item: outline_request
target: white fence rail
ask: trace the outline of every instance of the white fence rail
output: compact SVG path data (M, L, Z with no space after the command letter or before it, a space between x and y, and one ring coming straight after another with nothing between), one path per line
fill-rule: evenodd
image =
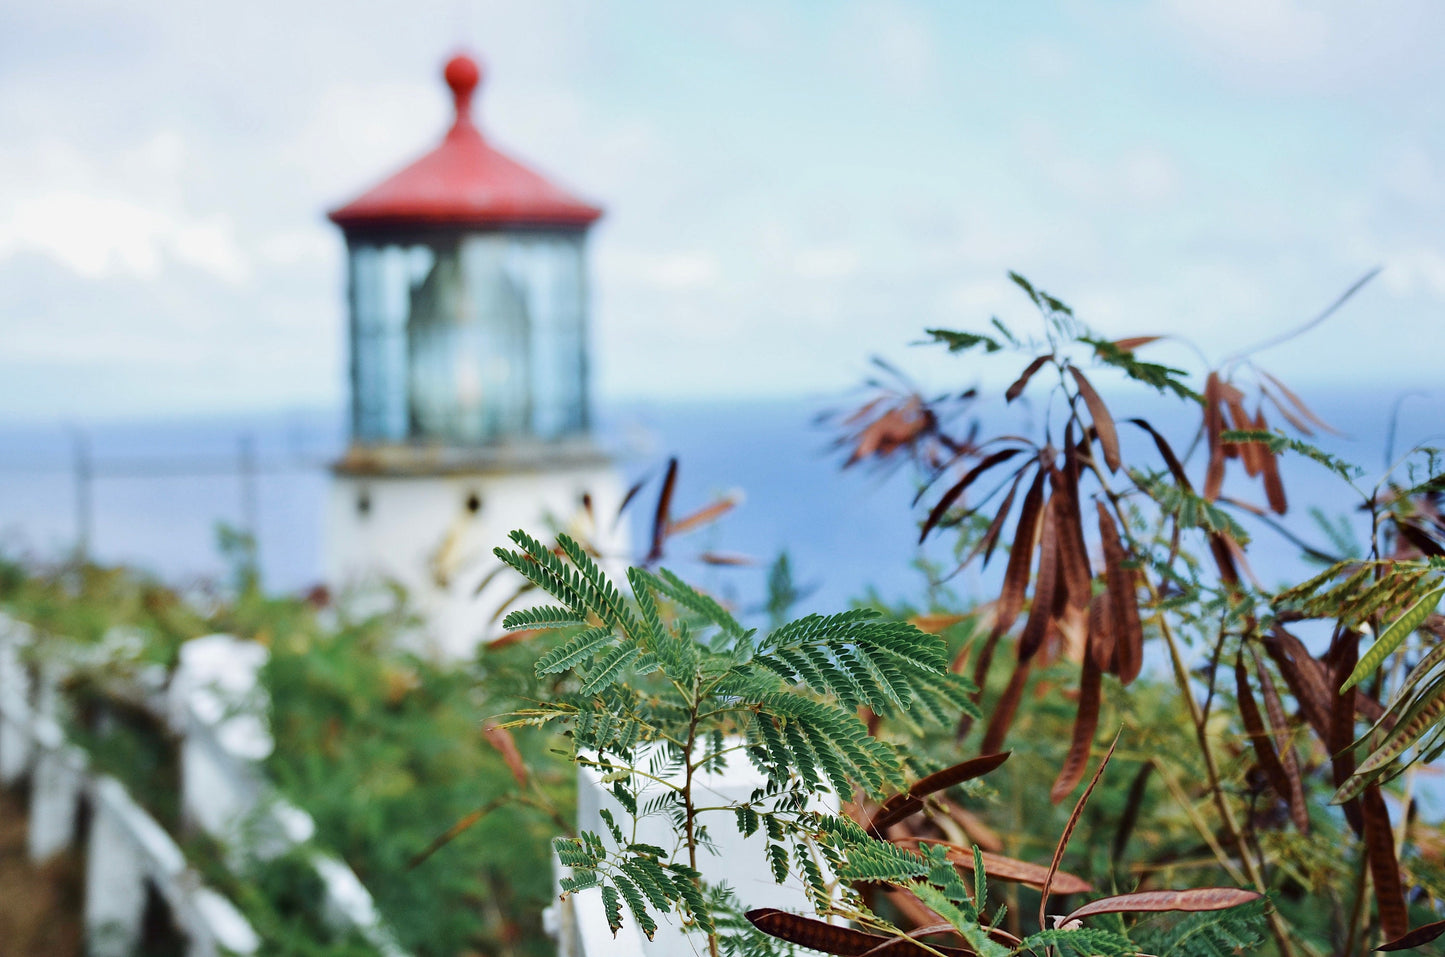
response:
M31 860L42 863L81 841L85 846L85 922L87 953L93 957L130 957L140 945L149 884L170 908L175 928L188 939L190 957L219 957L224 954L247 955L259 952L260 940L248 922L229 901L203 885L198 875L186 865L182 850L161 826L132 800L118 780L92 771L85 752L67 741L54 717L37 710L35 684L19 653L28 640L28 630L7 621L0 624L0 782L11 787L30 775L28 850ZM81 801L89 808L87 833L79 833Z
M149 885L168 907L176 930L187 939L190 957L257 954L261 939L230 901L204 885L171 835L128 794L119 780L93 771L85 751L67 740L58 718L65 706L58 689L64 675L76 663L54 656L39 668L40 680L24 654L32 639L30 627L0 614L0 786L14 787L29 776L28 853L34 862L44 861L79 843L84 843L86 949L89 957L133 957L141 941ZM145 668L107 690L166 724L179 740L181 826L212 836L227 849L227 865L243 875L249 863L271 859L308 842L316 827L307 813L280 799L266 781L261 764L273 748L266 717L268 705L258 680L266 649L228 636L212 635L185 643L174 675ZM356 932L384 957L408 957L379 916L369 893L344 861L307 845L303 851L323 883L322 913L339 930ZM78 821L88 816L86 833L79 833ZM125 635L105 644L124 647ZM90 814L79 813L83 801Z

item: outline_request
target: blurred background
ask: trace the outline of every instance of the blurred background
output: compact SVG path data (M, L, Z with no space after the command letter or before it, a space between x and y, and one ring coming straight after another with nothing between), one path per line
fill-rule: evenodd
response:
M867 448L909 452L917 420L858 420L844 442L846 412L891 389L882 406L981 388L986 435L1041 432L1053 402L998 398L1023 361L981 362L921 343L928 328L983 330L995 315L1037 346L1046 330L1011 270L1067 303L1101 337L1165 336L1140 355L1200 375L1248 353L1337 429L1315 440L1375 477L1411 445L1445 442L1440 376L1445 224L1445 5L1430 1L1176 0L986 4L876 0L677 2L101 2L0 3L0 883L0 952L70 957L113 916L148 953L200 953L222 936L192 904L192 867L234 904L254 953L551 955L549 841L573 821L575 771L537 728L509 738L489 721L562 688L535 675L536 637L478 647L488 615L477 594L516 587L482 565L509 528L572 528L586 509L609 557L665 561L753 621L868 602L950 634L959 662L976 622L955 613L990 597L1003 563L929 587L980 529L964 525L920 550L919 463L874 461ZM534 296L507 258L546 230L513 218L519 234L342 231L326 217L460 130L442 66L462 51L481 63L471 114L487 142L605 213L560 238L588 278L585 314L574 271ZM493 442L420 433L414 330L485 336L505 322L541 329L564 312L586 341L548 331L572 444L530 423ZM1294 454L1280 456L1293 539L1244 511L1255 571L1269 584L1308 573L1301 540L1349 555L1374 531L1351 490L1326 468ZM416 652L414 617L330 599L345 570L373 560L404 583L424 616L455 634L448 666ZM1200 448L1199 407L1111 377L1097 382L1117 419L1146 414L1181 451ZM1149 766L1188 753L1176 688L1155 685L1132 722L1147 760L1126 799L1136 808ZM380 299L392 304L389 372L372 376L349 333ZM1069 739L1067 711L1045 701L1014 741L1040 755ZM1328 829L1297 871L1363 891ZM1035 785L1007 836L1028 843L1063 826ZM120 846L125 881L61 853L85 831L87 862ZM271 851L231 828L254 812L284 833ZM452 370L490 388L535 357L483 377L497 349ZM389 249L409 271L385 296L367 286ZM387 435L362 434L360 407L385 394ZM136 865L138 845L115 820L159 839L161 865ZM215 849L235 836L263 865L245 874ZM514 312L436 308L459 289L475 302L508 301ZM1194 840L1183 825L1152 844L1181 860ZM1338 893L1327 907L1301 897L1302 922L1349 912ZM481 820L421 867L446 827ZM548 814L504 804L515 780ZM1427 815L1440 818L1439 788L1423 788ZM195 698L234 683L235 700ZM951 726L931 746L955 755ZM1023 766L1046 784L1054 763Z
M56 557L85 535L94 556L138 563L172 579L218 572L213 530L220 520L256 534L268 588L299 589L319 579L325 468L345 446L347 381L344 241L323 215L433 145L450 122L451 101L437 74L452 51L473 50L484 63L476 114L491 141L607 211L590 239L592 384L601 434L632 479L678 453L682 488L695 499L740 486L750 498L710 543L767 559L786 546L824 604L914 581L906 479L837 478L812 414L840 404L881 355L932 388L973 386L981 373L917 342L924 327L978 328L995 314L1030 329L1032 308L1005 277L1013 268L1058 295L1104 335L1186 334L1211 362L1306 320L1372 267L1384 268L1335 318L1260 359L1354 437L1353 458L1376 466L1390 410L1404 394L1401 442L1420 440L1438 427L1437 335L1445 292L1445 131L1440 115L1442 9L1422 0L1371 5L1177 0L1098 7L1073 3L1009 7L865 0L845 3L348 3L211 5L58 1L0 9L0 526L7 551ZM1184 347L1161 346L1161 359L1200 369L1204 360Z

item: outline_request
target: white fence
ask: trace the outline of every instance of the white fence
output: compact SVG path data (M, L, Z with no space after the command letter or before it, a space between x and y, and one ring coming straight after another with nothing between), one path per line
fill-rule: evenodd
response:
M233 904L201 882L172 836L112 777L94 772L85 751L65 738L60 719L68 705L60 689L67 674L109 663L106 696L140 709L169 728L179 746L181 827L216 839L226 851L224 865L243 877L249 866L300 848L322 881L321 915L336 929L358 933L383 957L408 957L378 915L372 897L346 863L309 843L316 827L308 814L278 797L265 778L262 763L274 747L267 720L269 704L258 678L268 652L260 645L220 634L198 638L183 644L175 671L135 663L140 642L118 630L98 647L57 646L46 654L26 654L34 642L30 628L0 614L0 785L12 787L29 777L28 854L39 863L83 842L86 944L89 957L134 957L141 939L149 885L170 911L173 927L189 941L189 957L263 954L260 937ZM691 953L698 945L673 928L661 928L655 941L645 941L630 923L615 937L608 928L599 892L592 890L561 899L544 915L561 957L639 957ZM747 904L807 908L806 892L799 883L778 887L765 872L759 835L749 839L736 832L729 815L714 828L722 852L702 865L710 880L730 882ZM622 812L594 771L579 770L579 827L605 834L599 808ZM742 762L699 780L721 803L743 799L764 782ZM646 840L665 845L667 834L646 832ZM665 827L660 819L649 819L649 828ZM84 834L77 822L89 818ZM567 872L553 861L558 877Z
M149 814L135 803L117 779L93 772L85 752L68 742L48 706L55 698L52 684L38 688L20 653L29 642L28 628L0 621L0 784L13 787L30 775L28 851L32 860L41 863L81 841L85 846L85 928L88 954L94 957L130 957L140 942L149 884L168 906L176 929L188 939L190 957L218 957L223 954L249 955L259 952L260 940L248 922L230 902L202 884L198 875L187 866L180 847ZM89 809L86 833L78 833L82 800Z
M140 946L149 886L168 908L174 928L187 940L189 957L258 954L263 944L237 907L202 882L171 835L133 799L119 780L92 770L86 751L66 740L60 719L67 704L58 688L70 670L108 657L125 662L129 636L117 631L99 648L71 648L45 655L41 664L27 658L34 638L27 626L0 614L0 785L14 787L29 777L28 855L39 863L83 843L86 948L90 957L132 957ZM179 739L181 776L180 808L183 827L209 835L226 847L227 866L243 875L249 864L270 859L300 846L323 883L322 915L337 929L356 932L384 957L408 957L379 917L371 897L354 873L338 858L307 844L315 829L310 815L277 797L266 781L260 764L273 748L266 720L267 702L257 680L266 649L228 636L214 635L187 642L174 675L144 665L108 683L107 692L163 721Z

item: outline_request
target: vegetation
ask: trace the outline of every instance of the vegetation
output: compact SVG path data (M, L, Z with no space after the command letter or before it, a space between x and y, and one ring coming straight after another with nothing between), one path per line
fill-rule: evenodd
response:
M1445 591L1445 473L1431 450L1413 450L1374 482L1311 443L1325 423L1247 353L1193 374L1150 359L1158 337L1103 340L1056 298L1014 277L1042 324L1032 337L996 320L982 331L930 330L930 338L968 363L1012 363L999 405L1032 402L1043 422L1006 431L977 388L930 398L899 377L836 419L849 462L910 463L919 471L920 538L946 542L953 562L931 571L923 605L867 603L835 614L788 620L797 591L782 560L754 622L661 568L670 539L725 514L728 500L673 519L676 462L663 472L642 565L614 584L585 542L517 535L498 558L521 575L516 596L552 600L506 616L512 635L484 649L467 669L442 668L406 651L404 602L377 616L260 594L244 540L226 539L238 572L229 587L183 595L127 571L70 565L48 574L0 563L0 604L46 634L109 647L106 667L171 668L184 639L221 630L266 644L276 750L267 767L280 791L316 817L319 844L340 854L361 876L404 945L421 955L549 953L538 915L553 897L547 843L572 870L566 890L600 895L613 927L678 922L714 953L762 954L795 947L830 953L1343 954L1424 946L1444 932L1445 835L1418 815L1419 771L1445 751L1445 621L1434 610ZM227 887L279 955L349 957L365 945L327 936L307 870L288 856ZM815 915L752 909L704 877L719 821L766 840L757 866L808 889ZM140 795L170 774L164 737L106 697L105 674L81 675L76 698L110 710L107 722L80 721ZM1286 526L1285 456L1318 466L1340 483L1339 509L1369 517L1365 535L1322 515L1317 534ZM1251 567L1252 532L1285 535L1319 566L1307 581L1260 581ZM573 764L596 771L624 811L597 833L573 834ZM694 784L731 761L750 763L763 783L746 803L711 804ZM1160 418L1114 418L1124 392L1198 416L1193 434L1167 435ZM981 568L990 593L960 600L947 583L962 568ZM659 847L635 839L637 819L667 820L675 840Z
M1414 819L1413 772L1445 750L1445 627L1433 611L1445 590L1444 476L1432 451L1418 449L1368 489L1357 470L1306 441L1325 424L1285 385L1242 354L1201 377L1136 356L1158 337L1101 340L1064 303L1014 276L1043 319L1042 339L1024 338L996 319L989 333L931 330L932 339L956 353L1023 359L1004 400L1043 391L1050 414L1034 436L949 430L979 393L931 400L907 389L883 393L844 419L853 461L911 456L925 471L923 536L952 534L959 568L1007 554L998 598L973 609L931 608L913 624L856 611L786 623L760 638L712 600L664 571L630 571L630 599L604 577L582 546L563 537L554 550L520 532L499 556L560 603L508 616L509 628L562 630L565 643L539 659L538 673L566 675L565 692L517 715L517 727L552 721L568 728L575 762L599 768L631 816L670 815L676 847L633 844L628 820L557 844L576 891L599 886L614 928L630 917L648 935L662 913L705 935L712 952L764 946L736 931L725 892L705 886L697 861L709 814L733 813L744 833L764 829L774 875L804 880L819 914L847 918L851 929L767 909L747 914L765 934L828 953L1226 953L1259 946L1258 920L1278 953L1353 953L1383 938L1387 950L1419 946L1439 935L1439 831ZM1251 574L1246 517L1293 537L1276 519L1289 507L1278 459L1301 454L1337 475L1372 520L1362 555L1303 545L1326 568L1308 581L1271 587ZM1172 442L1146 418L1122 422L1146 440L1138 455L1090 378L1100 369L1198 411L1203 477L1197 486ZM690 782L728 756L747 757L767 782L748 803L699 808ZM1037 804L1068 805L1049 864L984 851L983 843L1024 848L1051 815ZM1003 764L1011 738L1038 759L982 809L975 779ZM1068 912L1056 929L1045 920L1051 892L1092 893L1095 880L1117 892ZM1226 472L1238 467L1261 487L1266 507L1224 494ZM1111 759L1131 766L1100 815L1087 815ZM1059 869L1073 840L1087 844L1078 875ZM1195 912L1183 920L1120 920L1120 913ZM842 815L818 810L815 797L831 792L844 801ZM958 649L927 632L952 628L969 636ZM1152 656L1173 681L1145 677ZM1293 432L1271 430L1266 404ZM1385 794L1399 795L1393 821Z
M1370 939L1400 940L1418 922L1415 944L1436 933L1438 831L1416 820L1413 771L1438 756L1442 619L1433 613L1441 594L1445 533L1439 506L1445 479L1433 450L1413 450L1372 485L1361 485L1361 471L1309 444L1314 432L1328 428L1297 395L1244 352L1196 376L1141 357L1160 337L1103 341L1056 298L1013 276L1042 318L1042 338L1023 337L995 318L986 334L930 330L931 339L955 353L1020 363L1002 397L1009 404L1031 393L1048 415L1031 435L990 435L988 421L951 431L943 423L967 419L980 393L929 400L907 389L882 392L845 422L855 459L912 457L924 475L922 536L952 534L958 566L986 565L1002 543L1010 543L997 598L983 607L980 647L954 663L990 689L979 749L986 754L1015 739L1030 709L1064 706L1075 714L1071 743L1057 763L1050 798L1062 802L1082 781L1110 702L1128 701L1150 654L1170 671L1193 747L1150 748L1137 776L1172 777L1179 800L1208 802L1192 810L1218 876L1276 894L1271 936L1280 952L1354 952ZM1334 523L1323 523L1330 545L1312 546L1278 521L1289 508L1278 460L1303 455L1339 479L1342 511L1356 507L1370 518L1366 544L1357 551ZM1184 455L1146 418L1117 421L1090 379L1101 371L1159 402L1196 410L1198 425ZM1263 584L1250 569L1248 523L1285 535L1326 568L1305 583ZM1264 507L1224 493L1226 473L1238 468L1263 491ZM1077 689L1067 703L1058 693L1061 666ZM1386 801L1392 779L1402 783L1393 822ZM1140 817L1129 812L1108 825L1129 834ZM1197 448L1203 479L1191 481L1189 463ZM1363 279L1305 330L1338 309ZM1271 430L1266 409L1291 431Z
M454 955L468 951L537 956L552 950L541 930L541 911L554 897L547 846L560 827L570 827L573 786L571 773L546 753L551 741L543 734L522 732L499 751L487 719L541 693L530 667L532 652L503 648L483 656L479 676L468 669L445 667L398 649L399 614L311 630L293 629L274 637L263 679L273 699L272 727L278 743L267 768L279 790L316 818L319 843L344 858L373 893L378 907L404 947L418 955ZM481 808L495 809L436 855L413 867L419 854L449 825Z
M103 770L116 774L155 817L180 837L193 865L237 903L263 936L267 953L295 957L351 957L373 951L361 941L337 937L321 918L318 877L304 864L307 848L237 876L221 865L223 856L206 840L179 832L176 744L160 723L116 696L116 689L147 668L173 668L183 640L222 631L266 644L271 652L261 678L271 700L271 727L277 745L265 768L281 794L309 812L317 823L317 846L342 856L373 893L380 913L404 947L421 957L464 953L539 955L553 950L541 929L541 911L553 898L547 842L571 820L572 774L548 752L547 737L525 732L507 740L514 753L497 750L485 720L541 693L530 666L536 651L518 647L491 651L473 668L447 668L408 652L402 639L411 624L402 606L364 618L304 600L263 596L242 561L230 587L182 595L132 570L68 564L48 571L0 563L0 606L39 630L36 656L63 655L74 664L67 696L74 706L71 732ZM433 858L413 867L414 859L447 825L487 804L503 805ZM511 775L525 760L526 789Z
M571 636L536 662L538 674L570 674L576 688L517 714L512 727L561 722L572 739L574 762L597 769L632 822L603 813L607 834L588 832L555 842L560 861L573 870L562 886L570 893L599 887L610 924L618 930L626 913L649 938L665 914L705 937L710 953L764 951L756 935L722 932L738 907L725 888L707 884L698 863L718 814L734 818L739 833L767 835L766 861L780 884L793 876L803 881L819 914L845 918L861 929L849 929L769 908L747 911L746 918L767 935L830 953L857 954L910 938L869 901L882 885L895 909L928 916L919 936L956 934L969 949L914 943L917 952L998 954L1078 945L1086 953L1131 954L1139 952L1122 929L1075 927L1085 916L1141 911L1216 911L1257 900L1255 891L1215 888L1105 897L1064 916L1065 932L1043 926L1049 892L1092 889L1058 866L1070 833L1078 825L1092 784L1077 804L1048 868L941 840L884 833L923 810L931 796L992 772L1010 757L996 752L944 768L919 760L906 744L930 723L952 729L958 714L981 716L968 697L977 687L949 669L944 640L870 609L796 619L759 638L713 600L665 571L629 570L630 603L577 542L559 535L557 554L523 532L514 532L519 551L497 550L500 558L561 602L512 612L503 624L510 629L563 629ZM1039 887L1039 930L1023 939L999 926L1007 910L988 908L989 877ZM700 776L746 758L765 782L747 801L718 806L694 786ZM637 842L635 821L647 814L668 816L678 837L672 848ZM1247 915L1216 923L1220 940L1250 940ZM883 718L904 723L913 735L899 738L876 733ZM831 793L852 804L853 815L831 813L819 798Z

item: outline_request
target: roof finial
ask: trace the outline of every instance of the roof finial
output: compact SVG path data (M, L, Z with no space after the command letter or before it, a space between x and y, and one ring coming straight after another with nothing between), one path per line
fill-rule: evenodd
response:
M451 59L444 68L444 79L453 92L457 123L469 122L472 96L481 79L481 69L475 60L466 54L459 54Z

